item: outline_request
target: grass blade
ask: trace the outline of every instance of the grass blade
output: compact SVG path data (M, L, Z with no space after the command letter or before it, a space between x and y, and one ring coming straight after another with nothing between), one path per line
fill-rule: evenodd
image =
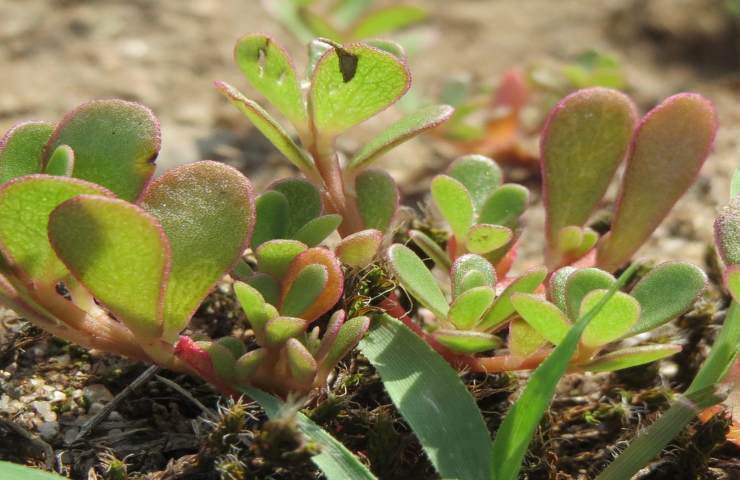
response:
M568 364L578 345L581 335L589 323L599 312L610 298L625 284L640 265L636 263L626 270L598 304L581 317L569 331L564 339L532 374L522 394L507 414L494 440L492 456L493 480L515 480L518 476L523 459L533 435L552 399L557 383L566 371Z
M442 478L449 478L473 480L490 478L490 440L487 428L473 398L448 363L431 349L428 344L399 321L386 314L374 320L375 326L360 343L360 349L377 370L391 399L415 433L430 460Z
M343 480L347 479L368 480L377 480L375 476L345 447L326 431L299 411L296 415L297 424L301 431L311 440L319 444L322 452L312 458L312 461L320 468L328 480ZM258 389L243 386L242 391L251 398L259 403L270 419L280 416L284 403L275 397Z

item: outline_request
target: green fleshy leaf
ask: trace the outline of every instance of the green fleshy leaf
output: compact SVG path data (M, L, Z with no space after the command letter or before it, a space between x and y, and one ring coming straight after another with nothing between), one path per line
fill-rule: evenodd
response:
M498 188L500 188L503 175L499 166L491 159L482 155L477 155L473 154L464 156L457 159L448 169L447 175L462 183L469 193L474 205L475 209L479 211L488 197Z
M143 339L154 339L161 336L164 301L170 267L170 248L168 240L157 220L142 209L123 200L89 195L81 195L68 200L54 210L49 219L48 230L51 243L58 256L82 285L87 289L135 334Z
M569 276L578 270L574 267L570 266L566 266L555 271L551 276L549 281L548 290L549 297L552 302L553 303L564 312L567 312L567 306L566 287Z
M321 357L321 366L322 376L327 375L334 366L358 344L369 328L370 320L367 316L361 316L350 319L341 326L336 337L329 347L325 356Z
M489 432L474 399L461 381L456 371L422 339L399 321L386 315L374 319L374 327L360 343L361 352L373 365L380 375L384 386L394 404L414 432L441 479L491 480L491 445Z
M294 239L303 243L311 247L317 246L333 232L338 228L342 221L342 216L335 214L329 214L312 219L297 231L294 236Z
M449 305L434 277L419 257L409 248L400 244L393 244L388 251L388 255L392 268L402 287L422 305L430 310L439 318L446 318L449 310Z
M243 341L231 336L227 336L218 339L215 343L216 343L228 349L231 353L234 359L238 359L239 358L246 353L246 347Z
M323 265L313 264L305 267L300 271L290 286L282 303L280 310L283 315L301 317L304 311L310 307L313 303L321 294L328 280L328 271Z
M558 233L556 242L557 248L560 252L568 252L579 249L583 241L583 229L578 226L572 225L561 228Z
M421 231L415 230L409 230L409 236L414 243L433 260L436 266L448 272L451 267L451 262L447 253L432 239Z
M418 135L427 130L435 127L444 122L451 116L453 109L447 105L430 105L406 116L390 126L380 134L369 141L348 163L348 169L353 170L364 168L384 154L398 145Z
M0 140L0 185L14 178L41 172L42 164L41 160L45 145L53 133L54 126L44 122L29 122L16 125L7 132Z
M468 289L480 286L486 286L495 287L496 281L496 272L492 265L484 258L474 254L467 254L457 258L451 267L452 293L452 297L456 298Z
M289 205L286 197L281 193L277 191L268 191L257 197L255 204L256 221L251 243L253 249L257 248L266 241L277 239L284 239L287 237L289 209Z
M320 453L311 457L312 462L320 468L328 480L377 480L375 476L345 447L327 432L304 415L298 411L295 415L297 426L305 436L312 442L320 446ZM242 388L241 391L259 403L270 419L278 421L285 419L285 412L290 410L282 401L260 390L252 388Z
M346 314L344 310L336 310L330 317L328 321L321 340L315 355L317 361L321 363L322 359L326 356L332 346L338 335L340 330L346 319Z
M569 318L576 318L581 310L581 304L586 295L591 292L598 289L609 289L617 280L609 273L596 268L587 268L575 271L569 276L565 285L566 312Z
M445 175L438 175L432 180L431 187L431 191L432 199L460 243L464 242L467 235L468 231L472 225L474 216L474 208L471 195L463 184L457 180Z
M386 171L370 169L362 172L355 179L355 189L357 197L357 206L365 228L378 230L384 232L388 230L398 206L399 198L398 189L393 179Z
M326 249L314 247L299 254L291 263L282 280L281 291L281 300L284 305L287 295L291 292L294 284L307 266L320 265L324 267L328 275L325 285L319 295L300 316L310 322L314 321L334 307L341 297L344 286L344 276L339 262L333 253Z
M361 231L350 235L342 239L335 249L335 252L343 264L356 268L363 268L370 264L377 255L381 245L383 238L382 232L373 229Z
M530 294L519 293L511 296L511 302L519 315L536 331L549 342L555 345L559 345L571 327L569 320L562 311L553 304L536 295Z
M680 345L649 345L618 350L601 356L591 361L580 366L580 368L586 371L597 372L610 372L654 362L661 359L671 356L681 351Z
M346 47L330 49L319 61L312 77L308 100L314 129L329 138L338 135L347 129L364 121L390 106L408 90L410 83L410 75L405 65L392 55L362 44L354 44Z
M432 335L437 342L455 352L465 354L474 354L494 349L500 347L503 343L500 338L490 334L472 331L448 330L441 329L435 331Z
M555 393L556 387L560 379L565 373L572 358L577 349L581 335L590 322L601 310L615 292L626 284L637 269L637 265L633 265L620 276L618 282L601 302L577 321L563 340L534 371L518 399L508 412L496 434L490 459L493 469L491 478L500 480L517 478L528 447Z
M389 53L401 61L405 62L408 58L403 46L398 43L394 42L390 40L378 38L371 39L363 40L363 44L364 43L370 46Z
M53 473L9 462L0 461L0 478L5 478L11 480L66 480L66 478Z
M427 18L429 14L426 10L418 6L412 5L392 5L369 13L362 17L351 29L353 39L359 40L382 35L402 29L418 23Z
M280 287L279 283L275 278L268 274L262 273L257 273L246 280L246 283L258 291L267 303L274 306L279 304L280 294Z
M478 222L505 226L513 229L517 226L519 219L526 209L529 201L529 192L527 188L517 184L505 184L498 188L486 199L481 208L478 218Z
M303 319L285 316L278 316L268 321L266 325L266 340L268 345L273 346L279 345L285 343L289 338L293 338L303 333L305 330L307 322Z
M207 345L201 345L206 342L198 342L208 354L215 372L219 378L227 382L232 382L235 377L234 367L235 367L236 360L230 349L225 346L215 342L211 343L207 342Z
M248 384L253 375L266 358L268 353L267 349L262 348L248 352L237 359L237 360L234 366L234 378L237 383L243 385Z
M458 330L466 330L470 329L479 322L482 316L493 303L495 296L495 291L489 286L482 286L466 290L456 297L449 310L448 319Z
M291 239L293 235L308 222L321 215L323 208L320 192L312 183L304 179L298 178L287 178L276 182L269 186L269 190L277 191L283 194L287 199L289 208L288 213L288 227L287 234Z
M513 357L525 359L540 350L548 341L541 335L527 322L516 317L509 325L508 342L510 353Z
M303 148L299 146L276 120L257 103L249 99L232 86L224 82L217 82L213 85L233 105L249 119L252 123L274 146L281 153L295 166L303 172L314 172L316 169L312 158Z
M258 247L255 253L257 259L260 272L266 273L278 279L284 275L293 259L299 254L309 248L304 244L294 240L286 240L282 239L269 241L264 243Z
M67 114L57 126L45 149L44 166L57 147L65 144L71 147L75 155L74 176L100 185L107 188L123 199L131 201L136 199L156 169L154 163L160 148L160 130L158 122L151 111L140 104L118 100L97 100L83 104Z
M239 171L224 164L210 161L201 161L170 170L150 184L144 193L140 205L159 221L169 241L171 248L171 266L165 299L163 339L174 343L204 298L213 287L233 266L247 247L254 225L254 197L251 184Z
M571 225L582 226L605 193L614 173L628 151L636 118L635 109L631 101L623 94L617 91L603 88L592 88L578 91L562 100L551 112L542 134L541 151L543 170L544 200L546 208L547 236L550 245L554 245L561 228Z
M237 42L234 52L235 61L251 85L272 104L299 129L305 129L307 124L307 116L299 81L290 58L286 51L271 38L263 34L256 33L243 37Z
M315 360L311 354L301 342L293 337L287 340L285 347L287 361L292 377L301 384L309 384L313 382L317 371L317 365Z
M716 219L714 223L714 237L718 252L726 266L740 264L740 197L734 197L727 206L723 207Z
M477 328L482 331L490 331L502 323L516 311L511 301L511 296L516 293L532 293L539 287L544 280L547 274L547 270L543 268L531 270L523 274L511 283L498 297Z
M616 292L609 300L598 314L592 320L588 327L584 330L581 341L586 347L593 348L605 345L624 336L637 321L640 315L640 304L632 297L622 292ZM583 316L603 300L608 290L594 290L584 297L580 309L580 315Z
M72 175L74 168L74 153L69 145L61 145L55 149L48 162L45 169L45 173L49 175L62 176L68 177Z
M706 287L707 278L702 270L691 264L679 262L666 262L653 269L644 276L630 292L631 296L640 303L640 316L638 322L630 329L630 334L635 334L651 330L675 318L689 310Z
M262 332L267 321L270 320L270 312L267 310L264 298L259 291L250 285L243 282L235 282L233 286L236 297L245 313L247 320L255 331Z
M508 228L500 225L482 224L475 224L468 232L466 240L466 246L469 251L476 254L486 254L504 246L510 242L513 237L513 232Z
M80 180L42 175L23 176L4 184L0 190L0 247L5 260L16 266L32 279L51 284L59 280L67 274L67 269L59 260L52 249L47 234L47 227L49 216L55 208L67 200L81 194L113 195L101 187Z
M709 101L697 94L680 94L669 98L645 116L635 134L633 149L624 174L610 233L600 241L597 257L597 265L611 271L626 263L663 220L675 203L693 183L713 144L717 126L716 114L712 105Z
M737 167L732 177L730 191L730 198L734 198L740 195L740 167Z

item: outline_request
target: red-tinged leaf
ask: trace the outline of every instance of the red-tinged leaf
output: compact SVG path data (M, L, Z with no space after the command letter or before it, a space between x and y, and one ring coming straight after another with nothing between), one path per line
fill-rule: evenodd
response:
M53 133L54 125L43 122L26 122L14 125L0 140L0 185L14 178L22 176L42 172L42 156L45 145Z
M321 294L314 301L310 307L302 313L302 317L309 322L314 321L335 305L342 295L344 278L340 263L330 251L322 248L311 248L299 254L291 263L283 278L281 288L281 304L282 304L296 279L304 267L313 264L323 265L327 269L328 276L326 284Z
M616 206L611 231L599 244L596 263L605 270L613 271L627 262L662 221L676 202L694 182L699 171L712 148L718 124L715 111L711 103L702 96L695 94L679 94L669 98L646 115L642 120L635 134L633 149L628 161Z
M280 311L282 315L297 317L303 317L304 312L309 309L322 293L328 280L328 273L327 268L320 264L309 264L304 267L296 276L286 293L280 307Z
M0 189L0 250L6 261L20 270L20 275L26 275L34 280L51 284L55 283L67 274L67 268L59 261L50 244L47 233L47 227L50 215L55 208L67 200L81 194L107 195L113 197L112 193L97 185L80 180L38 174L21 177L4 184Z
M329 346L326 354L321 360L321 376L325 377L334 366L358 344L368 330L370 323L370 319L364 315L359 317L355 317L345 322L341 327L335 338Z
M369 169L362 172L356 177L355 186L357 207L365 228L378 230L384 232L388 230L399 203L399 194L397 186L391 176L383 170Z
M66 144L71 147L75 154L75 165L74 176L104 186L123 199L132 201L137 198L154 172L155 166L154 162L160 150L160 128L157 120L149 109L139 104L120 100L96 100L82 105L68 113L57 126L45 148L43 160L45 166L56 147Z
M542 133L541 142L541 155L543 182L543 194L546 211L546 227L548 243L551 250L557 241L558 231L568 225L583 226L604 194L615 171L627 154L636 118L635 108L630 100L618 91L602 88L592 88L578 91L566 97L550 113ZM555 258L558 253L550 250L549 255Z
M346 314L344 310L337 310L330 318L315 357L320 363L330 350L340 330L346 319Z
M317 364L315 359L302 343L294 337L287 341L285 346L287 359L291 374L296 381L301 384L311 384L317 372Z
M350 235L342 239L335 249L336 254L343 264L356 268L363 268L371 263L378 253L384 235L378 230L371 229L361 231Z
M162 322L165 296L170 270L170 247L169 242L159 222L144 210L123 200L89 195L79 195L63 203L51 214L48 226L49 238L57 255L81 284L87 289L119 319L141 339L158 339L163 329Z
M174 342L178 334L188 323L195 310L215 284L233 267L249 244L255 221L253 189L249 181L237 170L224 164L210 161L202 161L172 169L151 183L142 196L141 206L158 220L169 240L171 248L171 269L165 297L164 324L163 339Z
M447 105L430 105L406 116L390 126L380 134L372 139L349 161L348 166L349 170L357 170L368 166L384 154L398 145L446 121L452 114L453 108Z

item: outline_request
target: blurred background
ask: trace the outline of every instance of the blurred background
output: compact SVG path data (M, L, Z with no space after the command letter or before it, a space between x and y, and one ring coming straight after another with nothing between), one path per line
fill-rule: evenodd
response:
M271 34L293 54L299 73L305 70L306 39L317 33L346 41L369 34L397 40L406 47L415 84L410 94L397 106L340 139L340 148L351 152L390 121L425 103L442 101L455 104L460 114L446 129L408 143L382 160L412 202L420 201L430 179L460 153L480 150L507 164L509 179L537 185L537 135L545 114L558 98L579 87L598 85L617 87L633 96L642 114L668 95L682 91L698 91L716 104L721 124L715 151L703 169L701 179L645 249L658 258L681 258L701 263L716 207L726 201L730 176L740 157L740 0L410 0L398 2L379 0L0 0L0 131L21 120L56 120L79 103L95 98L118 97L149 105L162 122L163 140L159 170L201 159L217 159L241 168L258 185L292 173L288 164L212 87L213 80L225 80L254 97L232 60L233 42L246 33L259 31ZM377 12L401 5L408 7L404 14L371 17ZM529 222L541 221L535 211Z

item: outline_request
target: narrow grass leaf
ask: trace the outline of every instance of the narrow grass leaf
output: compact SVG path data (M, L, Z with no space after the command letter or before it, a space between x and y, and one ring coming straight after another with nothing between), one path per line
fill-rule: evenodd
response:
M410 83L410 75L405 64L390 54L362 44L354 44L341 48L334 48L325 53L316 66L311 82L308 100L314 130L329 137L333 137L362 122L390 106L408 90Z
M151 183L144 193L140 205L159 221L169 241L171 249L171 269L165 297L164 324L163 338L174 343L201 302L218 281L232 268L247 247L254 227L254 196L251 184L245 176L235 169L221 163L210 161L202 161L172 169Z
M403 288L416 300L423 306L429 309L439 318L446 318L449 310L449 305L436 280L421 259L409 248L400 244L394 244L387 250L392 270Z
M723 326L716 338L709 354L687 390L687 393L697 392L714 384L721 382L734 363L740 352L740 307L737 302L733 301L728 309Z
M377 370L391 399L415 433L430 460L442 478L454 478L470 480L490 480L491 443L487 427L473 398L460 380L456 371L423 340L396 319L383 314L374 321L374 327L360 343L360 349Z
M373 138L358 152L352 158L347 165L350 170L357 170L366 167L385 153L402 143L444 122L452 115L453 109L447 105L430 105L404 117Z
M597 256L597 265L609 271L615 270L629 259L662 221L676 202L694 182L699 171L712 148L717 127L717 118L712 104L699 94L680 94L671 97L648 113L642 120L635 134L632 152L627 164L617 202L610 233L600 241Z
M506 287L502 293L498 296L490 310L486 314L481 322L477 327L478 330L485 331L493 329L502 323L516 311L511 301L512 295L516 293L531 293L538 289L544 280L548 271L544 268L529 270L523 274Z
M533 435L553 397L557 384L566 371L571 358L576 351L581 335L590 322L602 309L611 296L631 278L638 267L636 263L624 272L617 283L606 294L601 301L576 322L563 340L532 374L522 394L506 415L494 439L492 455L489 460L493 469L492 480L515 480L520 470L523 459Z
M375 476L345 447L326 431L303 414L299 412L295 414L297 425L303 434L310 440L317 443L321 448L321 453L312 457L312 461L320 468L328 480L344 480L348 479L365 480L377 480ZM275 397L258 389L242 386L241 391L259 403L270 419L277 420L283 417L287 408L285 404Z
M270 37L259 33L244 36L237 42L234 52L234 60L251 85L271 103L299 129L305 129L307 124L307 116L299 81L288 53Z
M0 187L0 249L6 260L34 280L46 283L53 284L67 274L67 269L52 250L47 233L47 227L50 215L55 208L67 200L81 194L113 195L102 187L80 180L38 174L16 178Z
M159 222L144 210L123 200L89 195L80 195L67 201L55 209L49 220L48 230L51 243L58 256L82 285L87 289L119 319L139 337L146 339L158 338L162 331L162 320L165 294L170 268L170 249L169 242Z
M45 146L54 131L54 125L43 122L25 122L16 125L6 132L0 140L0 185L16 177L37 173L41 173L42 163L42 156Z
M44 167L55 149L61 145L68 145L74 151L75 159L74 176L100 185L107 188L123 199L133 201L138 197L155 170L155 160L160 150L160 128L157 120L149 109L139 104L120 100L96 100L84 104L71 111L60 121L45 148Z
M257 103L247 98L240 92L229 84L220 81L214 83L215 88L228 99L230 103L246 116L252 123L275 147L281 153L295 166L305 174L316 170L313 160L307 152L297 144L279 123L265 110Z
M4 478L18 480L64 480L67 478L56 474L42 470L8 462L0 461L0 478Z

